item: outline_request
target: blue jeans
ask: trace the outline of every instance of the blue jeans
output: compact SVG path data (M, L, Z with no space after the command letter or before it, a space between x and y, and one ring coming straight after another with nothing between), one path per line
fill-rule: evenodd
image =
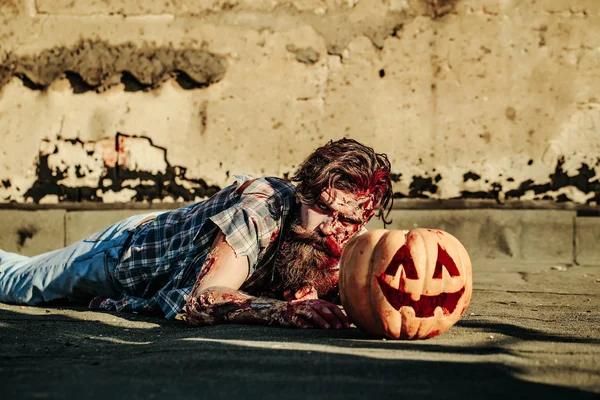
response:
M34 305L60 298L75 297L81 294L114 298L120 298L121 292L118 283L114 282L112 274L119 261L129 237L141 221L160 212L137 215L121 221L85 239L67 247L32 257L28 257L0 250L0 302L8 303Z

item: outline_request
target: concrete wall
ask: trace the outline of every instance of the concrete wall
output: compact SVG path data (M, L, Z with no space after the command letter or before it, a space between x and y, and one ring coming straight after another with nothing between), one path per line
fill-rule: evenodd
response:
M594 0L164 0L2 0L0 4L0 202L53 203L90 200L105 203L137 201L161 203L200 200L231 181L232 174L287 176L312 149L329 139L350 136L387 153L392 161L397 196L415 198L487 198L501 201L543 199L595 206L600 198L600 1Z
M577 217L575 211L563 210L394 210L391 216L393 223L387 229L411 229L416 227L441 229L451 233L463 243L475 265L492 260L508 265L531 264L533 269L548 264L560 270L572 265L600 265L600 218L586 217ZM0 231L0 249L28 255L34 255L59 248L84 238L126 217L145 212L141 210L116 210L80 211L64 210L0 210L0 220L5 228ZM370 230L384 227L380 221L372 220L368 226Z

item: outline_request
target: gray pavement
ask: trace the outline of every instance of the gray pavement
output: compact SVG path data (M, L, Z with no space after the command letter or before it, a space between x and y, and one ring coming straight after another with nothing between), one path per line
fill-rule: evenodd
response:
M474 265L474 290L472 302L463 319L449 331L439 337L422 341L396 341L367 338L357 328L341 331L303 330L256 326L228 325L189 329L183 324L145 315L90 312L81 307L29 307L0 305L0 370L2 399L125 398L129 399L238 398L274 399L423 398L600 398L600 267L477 261Z

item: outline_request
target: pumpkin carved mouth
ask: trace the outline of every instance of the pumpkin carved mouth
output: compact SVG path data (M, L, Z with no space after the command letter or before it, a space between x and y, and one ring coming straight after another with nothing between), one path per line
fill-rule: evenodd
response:
M398 310L403 306L413 307L415 313L415 317L422 318L432 317L436 308L441 307L444 315L449 315L453 313L459 300L465 291L465 287L456 292L448 292L433 296L421 294L419 301L412 300L411 295L389 285L384 279L384 275L395 276L401 264L407 279L418 279L418 273L408 246L404 245L396 252L384 274L377 277L378 282L385 298L394 309ZM442 279L442 269L447 269L449 277L454 277L461 276L458 268L452 258L443 247L437 243L438 257L433 275L433 279Z
M436 336L446 331L458 321L467 309L472 295L472 270L470 258L464 246L451 234L435 229L416 228L411 230L394 230L378 229L353 238L346 245L340 261L340 277L339 284L341 301L348 316L360 330L371 336L398 339L424 339Z
M458 303L465 291L464 285L459 291L450 293L443 293L433 296L421 295L419 301L412 300L411 295L400 290L392 287L384 280L382 275L377 277L377 280L384 296L392 307L397 310L404 306L411 307L415 310L415 317L422 318L432 317L436 308L441 307L444 315L451 315L455 310Z

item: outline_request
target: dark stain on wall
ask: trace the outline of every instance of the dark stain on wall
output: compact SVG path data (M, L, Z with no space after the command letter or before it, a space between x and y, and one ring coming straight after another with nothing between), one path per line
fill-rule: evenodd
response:
M431 8L432 18L437 19L435 18L440 18L449 13L455 12L455 6L458 0L425 0Z
M467 182L469 180L477 181L477 180L481 179L481 176L475 173L471 172L468 172L463 175L463 182Z
M68 176L68 166L63 169L51 167L49 163L49 154L40 154L37 164L37 178L33 185L24 195L26 199L30 199L37 203L47 195L56 195L60 201L77 202L85 201L96 202L103 202L102 195L109 191L118 192L126 188L134 190L135 194L131 201L139 202L143 201L162 200L169 196L187 202L200 198L209 197L218 191L221 187L208 185L203 179L192 179L186 177L187 169L183 167L170 165L167 159L167 150L153 144L150 138L119 134L115 138L115 152L119 153L119 144L123 138L135 138L139 140L146 140L153 147L162 151L166 168L164 172L154 173L150 171L128 169L117 163L113 167L105 165L96 185L88 186L67 186L59 182ZM59 139L72 144L84 146L84 142L78 139ZM128 180L135 180L140 179L140 184L133 187L123 183ZM78 177L83 177L81 169L76 166L74 171Z
M304 48L297 48L294 44L290 44L286 46L286 50L290 52L295 54L296 60L302 63L309 64L314 64L319 61L320 55L317 51L310 47Z
M17 244L19 249L21 249L24 245L27 240L33 238L34 235L38 232L37 228L32 226L27 226L29 227L23 227L18 229L17 232L18 237Z
M69 71L65 71L65 76L69 82L73 90L73 94L79 94L94 90L94 87L86 83L81 76L75 73ZM39 90L43 90L43 86L38 86L42 89Z
M432 194L437 193L438 187L434 182L434 179L434 178L429 177L413 176L413 179L409 187L409 193L408 197L415 198L429 198L430 196L426 195L425 192ZM435 182L437 182L441 179L441 175L437 175Z
M521 183L517 189L506 192L506 199L519 198L524 195L527 191L533 191L536 195L536 199L546 199L545 194L550 191L556 191L565 187L571 186L586 194L594 193L591 198L587 200L588 204L592 202L600 203L600 180L592 181L596 174L594 170L587 164L583 163L579 169L577 174L573 176L567 175L563 168L565 162L565 158L560 158L557 163L554 173L550 174L548 182L541 184L534 184L533 180L528 180ZM562 194L556 197L556 202L564 202L572 200L566 194ZM599 159L596 165L600 165L600 159Z
M57 79L65 77L70 81L75 93L81 93L91 90L102 91L121 82L125 84L126 90L149 90L157 87L166 80L173 78L185 89L205 87L222 79L226 71L226 63L224 57L203 49L176 49L169 47L155 47L147 45L139 47L130 42L117 45L113 45L101 40L83 40L71 47L56 47L44 50L36 55L20 56L9 52L0 67L0 89L14 76L21 78L27 87L37 90L44 89Z
M391 172L390 175L392 182L399 182L403 174L401 173L395 173Z
M477 192L469 191L461 191L461 196L458 198L467 199L494 199L499 201L499 196L502 190L502 185L499 183L491 183L488 191L475 191Z
M109 157L117 158L111 162L98 159L98 146L100 142L84 142L78 139L59 139L53 142L47 140L37 161L37 179L29 190L24 194L25 199L38 203L47 195L57 195L59 202L103 202L105 194L109 192L118 193L127 188L134 191L131 200L136 202L171 199L187 202L211 196L221 189L217 186L210 186L204 180L188 178L186 167L171 165L167 159L167 150L152 143L151 138L119 134L114 138L102 140L102 146L108 147ZM505 189L502 185L514 187L514 178L509 177L504 180L492 181L485 180L487 189L475 191L462 190L456 199L485 199L500 202L520 199L526 195L529 200L533 192L533 200L549 200L557 202L572 202L582 200L573 198L567 193L559 193L562 188L571 187L577 190L579 196L586 195L586 204L600 204L600 181L596 177L600 161L600 157L594 165L581 164L575 175L569 175L564 169L565 159L561 158L546 182L536 183L532 180L524 180L514 189ZM92 176L100 176L95 182L87 185L67 186L62 182L71 174L78 178L83 178L90 173L90 165L68 165L68 154L57 154L64 159L60 162L49 162L49 158L59 152L59 145L61 141L84 149L101 171L94 171ZM123 151L123 144L130 140L137 141L137 149L158 149L157 159L152 161L153 165L160 164L161 171L155 172L127 166L132 164L119 160ZM396 191L393 198L410 198L433 199L439 192L439 182L444 179L439 173L432 177L426 173L421 176L413 176L406 192ZM463 175L463 182L481 181L482 177L477 172L469 171ZM402 173L391 173L392 182L400 183L402 177ZM9 179L1 181L1 186L9 189L12 185ZM122 157L139 157L140 155L126 153Z
M557 162L554 172L548 176L548 182L536 183L532 180L526 180L520 183L516 189L504 190L502 182L484 182L489 185L487 190L477 191L462 190L460 196L453 199L472 199L495 200L499 202L506 200L518 200L527 194L530 199L530 192L534 193L533 200L551 200L557 202L572 202L576 200L565 193L558 194L557 192L566 187L572 187L590 197L586 200L586 204L600 204L600 180L596 178L597 170L600 165L600 157L594 166L583 163L576 174L571 176L564 170L565 159L561 158ZM408 192L402 192L398 191L394 193L394 198L433 198L439 188L437 183L444 178L439 174L433 178L425 176L413 176ZM463 182L482 180L481 175L470 171L463 175ZM399 182L402 174L392 172L391 177L393 182ZM505 182L515 182L514 178L508 177ZM533 163L528 161L527 166Z

